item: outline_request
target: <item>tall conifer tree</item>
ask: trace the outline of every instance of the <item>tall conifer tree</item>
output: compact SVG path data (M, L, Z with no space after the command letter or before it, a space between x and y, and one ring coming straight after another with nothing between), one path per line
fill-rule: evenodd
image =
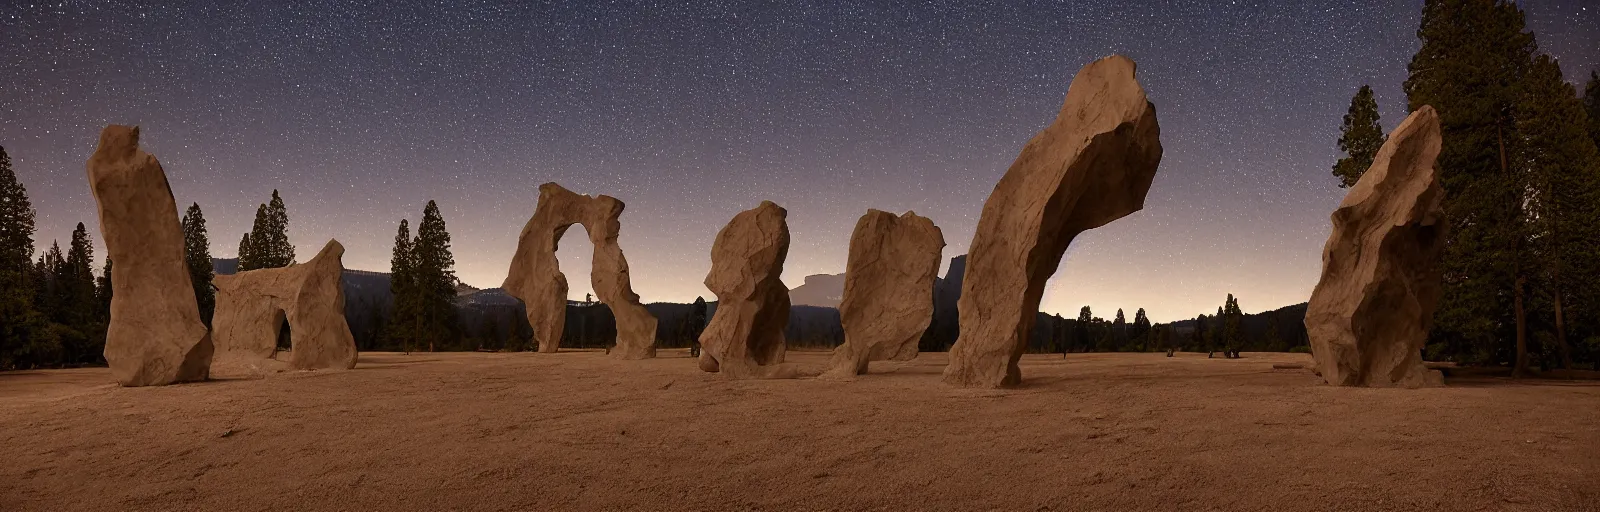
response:
M273 190L270 202L259 205L248 239L241 242L241 249L248 245L249 262L248 266L241 260L240 271L267 268L283 268L295 263L294 245L290 244L287 231L289 222L285 206L277 190Z
M1125 350L1127 342L1127 322L1123 310L1119 308L1113 321L1112 329L1113 335L1112 343L1110 349L1112 351L1120 351Z
M401 218L392 251L390 279L393 308L390 315L387 331L389 341L399 346L402 351L410 352L414 339L417 322L412 282L413 281L412 244L408 221Z
M70 337L62 340L69 345L64 347L67 358L66 363L78 364L95 362L101 359L104 345L105 325L100 318L93 265L93 244L84 224L78 222L71 236L71 241L58 278L62 295L62 305L65 310L65 324L69 329Z
M4 149L0 146L0 369L14 368L24 364L23 358L33 333L42 327L42 318L36 309L33 257L34 250L35 214L25 188L18 179L13 169L11 159Z
M79 328L85 327L96 318L95 279L93 272L93 243L83 223L79 222L72 233L68 251L61 272L62 287L64 302L70 310L70 325Z
M419 327L417 331L419 342L426 341L430 351L434 351L438 343L451 340L455 337L457 329L456 315L454 307L455 291L454 261L450 248L450 237L441 214L435 201L430 200L425 207L412 247L413 281ZM540 343L559 343L559 340L539 340Z
M1430 104L1439 114L1444 143L1437 164L1446 193L1444 209L1449 228L1442 268L1445 278L1440 305L1434 317L1444 342L1460 344L1454 351L1470 353L1469 359L1493 363L1507 355L1501 338L1525 339L1525 316L1520 313L1525 279L1523 189L1510 163L1521 139L1513 114L1522 81L1536 46L1532 35L1524 30L1523 14L1515 3L1505 0L1426 0L1418 35L1423 42L1408 66L1409 76L1404 85L1411 111Z
M181 221L184 234L186 262L202 320L209 328L215 309L215 291L212 287L214 269L209 250L209 240L203 212L197 203L192 203L185 213Z
M1530 211L1530 225L1538 245L1533 251L1539 257L1534 263L1545 269L1542 276L1550 296L1557 347L1563 368L1572 366L1572 350L1567 338L1568 318L1565 305L1591 303L1597 298L1590 279L1600 255L1595 249L1600 243L1597 230L1600 219L1600 156L1587 131L1587 114L1574 88L1564 80L1558 63L1547 55L1539 55L1529 69L1515 113L1523 140L1518 167L1526 174L1527 198L1524 202ZM1526 357L1518 365L1526 366ZM1526 351L1519 347L1519 355Z
M1340 180L1339 187L1344 188L1353 187L1372 164L1375 156L1387 139L1379 123L1378 106L1372 91L1368 85L1362 85L1352 99L1348 112L1344 117L1338 146L1347 156L1341 159L1334 165L1332 174Z

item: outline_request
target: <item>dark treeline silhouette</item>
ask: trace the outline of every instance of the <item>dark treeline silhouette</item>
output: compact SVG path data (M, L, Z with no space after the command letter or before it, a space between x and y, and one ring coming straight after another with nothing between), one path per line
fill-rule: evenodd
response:
M15 174L9 155L0 146L0 369L101 364L112 289L108 276L95 276L92 240L81 221L72 232L66 252L55 241L34 260L35 212L24 187ZM103 268L109 272L110 262Z

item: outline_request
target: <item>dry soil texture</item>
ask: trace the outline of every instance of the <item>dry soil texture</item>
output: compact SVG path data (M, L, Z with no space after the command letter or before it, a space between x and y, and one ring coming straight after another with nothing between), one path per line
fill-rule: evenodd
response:
M1024 357L1025 386L1007 391L958 390L940 384L945 355L928 354L908 363L874 362L873 372L851 383L810 379L733 381L700 372L682 351L664 351L658 360L616 361L596 352L492 354L363 354L355 370L282 373L261 379L143 388L116 388L107 369L0 373L0 510L1386 510L1600 510L1600 387L1593 383L1457 381L1438 389L1358 389L1323 386L1305 370L1273 370L1273 363L1311 361L1304 355L1247 354L1240 360L1206 359L1203 354L1103 354ZM825 353L791 353L789 360L818 373L828 362Z

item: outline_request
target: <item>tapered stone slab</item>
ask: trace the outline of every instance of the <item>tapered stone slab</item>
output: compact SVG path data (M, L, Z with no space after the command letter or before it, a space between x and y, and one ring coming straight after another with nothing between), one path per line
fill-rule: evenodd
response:
M918 343L931 321L934 307L933 288L945 242L941 231L930 219L908 212L898 217L888 212L870 210L858 220L850 242L843 297L839 310L845 336L844 343L835 349L830 368L825 375L831 377L847 377L866 373L870 361L892 360L907 361L918 356Z
M959 336L952 348L943 381L954 386L991 388L1016 385L1022 380L1018 362L1026 345L1046 283L1057 268L1065 250L1077 235L1140 210L1162 156L1155 110L1135 77L1135 63L1125 57L1113 56L1090 63L1076 74L1056 119L1029 141L986 201L969 252L959 305Z
M111 277L115 287L104 353L114 379L123 386L159 385L207 379L214 349L209 332L201 320L184 255L184 238L169 183L158 160L138 148L139 128L111 124L103 130L96 151L86 164L90 187L97 204L101 231L113 268Z
M788 320L790 304L787 288L780 279L790 240L786 222L786 210L769 201L763 201L758 207L740 213L717 234L711 253L712 267L703 284L719 298L713 317L699 339L702 349L699 365L703 371L722 373L730 378L761 378L777 376L777 366L783 362L785 347L784 330Z
M1443 143L1438 114L1429 106L1422 106L1393 131L1367 170L1332 215L1333 229L1323 251L1323 272L1308 304L1305 324L1319 375L1328 383L1341 386L1414 387L1442 385L1441 373L1424 367L1421 356L1442 291L1441 261L1447 227L1442 208L1444 193L1435 165Z

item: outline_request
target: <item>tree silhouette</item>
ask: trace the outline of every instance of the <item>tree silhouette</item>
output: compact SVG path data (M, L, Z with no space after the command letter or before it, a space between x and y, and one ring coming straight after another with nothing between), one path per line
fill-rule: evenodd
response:
M209 241L204 216L197 203L192 203L183 216L181 223L184 235L185 257L191 281L203 323L210 328L215 308L215 290L212 285L214 276L214 270L209 249Z
M1344 116L1338 146L1347 156L1341 159L1334 165L1332 173L1340 180L1339 187L1344 188L1352 187L1372 164L1375 156L1387 139L1379 123L1378 107L1371 89L1368 85L1362 85L1352 99L1348 113Z

